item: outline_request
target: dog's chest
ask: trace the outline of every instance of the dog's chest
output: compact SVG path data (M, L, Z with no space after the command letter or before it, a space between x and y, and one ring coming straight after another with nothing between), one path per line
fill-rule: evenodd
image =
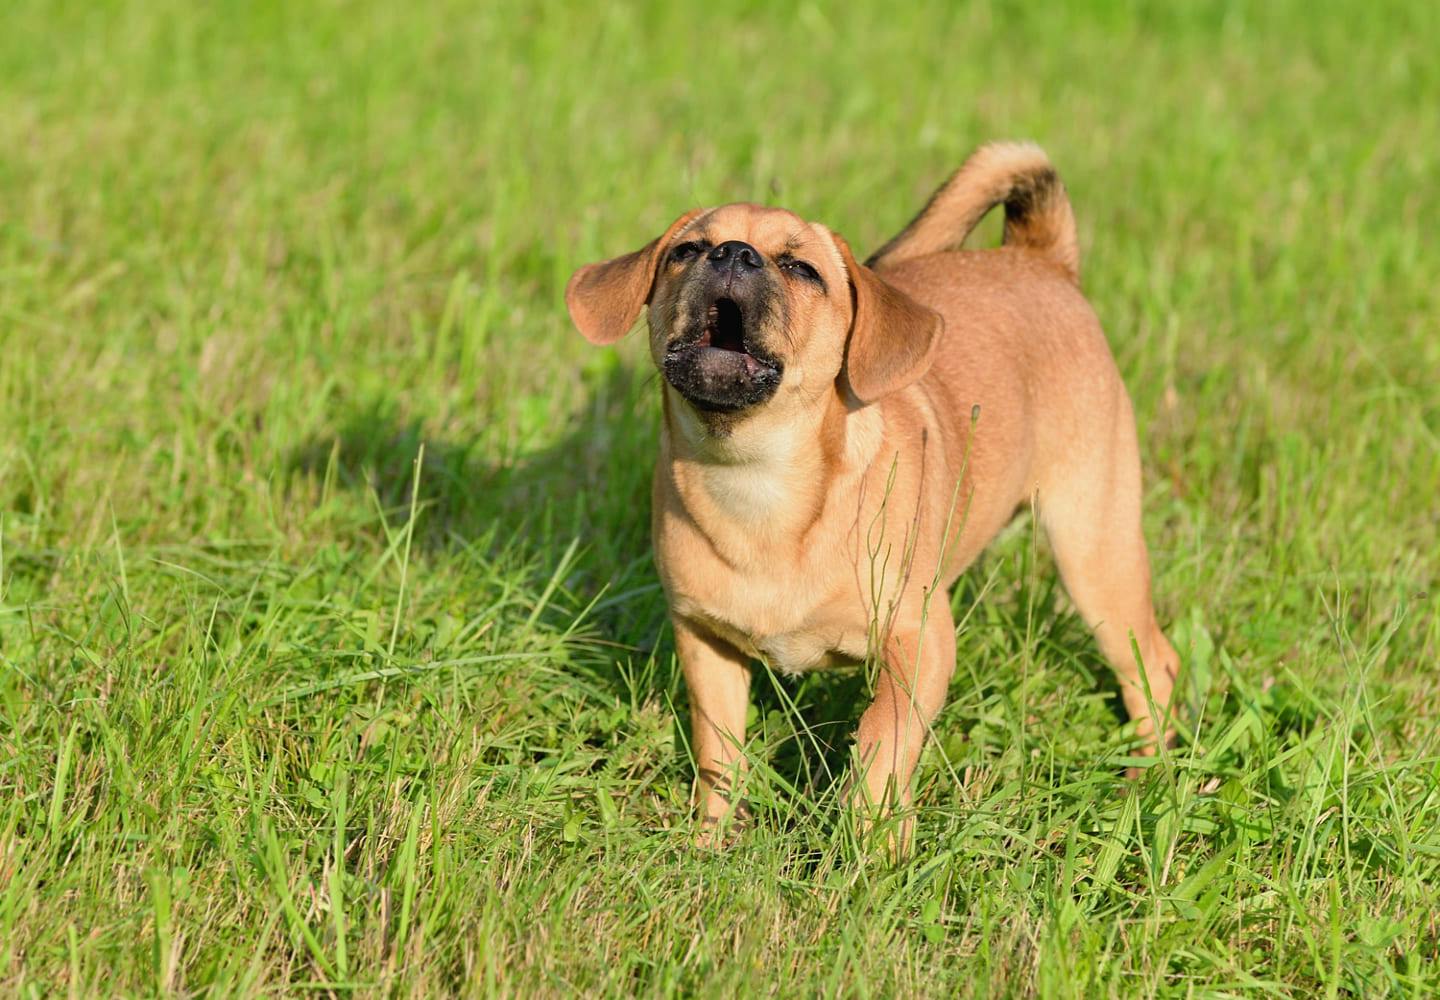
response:
M784 447L766 438L767 447L744 462L657 470L655 537L657 560L674 614L696 622L745 653L790 674L865 657L868 618L857 583L852 537L827 519L816 523L814 511L821 495L812 470L806 471L791 457L794 442Z
M749 656L763 660L779 671L794 673L856 660L864 657L866 636L863 621L849 622L849 616L838 612L834 602L819 596L826 589L806 573L708 574L680 572L670 580L671 605L674 613L699 623Z

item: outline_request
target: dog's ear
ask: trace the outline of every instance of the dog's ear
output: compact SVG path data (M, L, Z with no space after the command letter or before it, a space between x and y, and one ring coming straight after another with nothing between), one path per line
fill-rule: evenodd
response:
M597 345L608 345L622 338L634 324L642 309L650 300L658 265L676 234L701 213L698 208L682 215L670 225L664 234L637 251L609 260L583 266L572 275L565 289L566 306L575 325L586 339Z
M941 317L886 281L872 269L856 262L847 242L837 234L831 233L848 271L852 298L853 316L846 348L844 374L854 395L863 403L871 403L914 382L930 368L943 324Z

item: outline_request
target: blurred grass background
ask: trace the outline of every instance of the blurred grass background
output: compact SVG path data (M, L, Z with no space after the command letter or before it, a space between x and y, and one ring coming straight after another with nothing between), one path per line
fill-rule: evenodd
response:
M14 3L0 13L0 988L13 995L202 993L1027 995L1428 995L1437 989L1440 509L1440 246L1431 230L1440 212L1440 9L1433 4L1022 4L670 4ZM658 396L638 342L595 352L570 331L559 293L574 266L638 247L684 208L744 199L783 204L872 249L982 140L1036 138L1066 178L1082 230L1085 288L1105 324L1139 412L1159 610L1187 662L1197 739L1131 789L1119 776L1116 691L1024 521L957 588L960 666L921 777L918 852L898 868L865 862L843 831L830 782L862 698L854 675L757 684L753 829L721 856L689 850L683 700L648 548L647 499Z

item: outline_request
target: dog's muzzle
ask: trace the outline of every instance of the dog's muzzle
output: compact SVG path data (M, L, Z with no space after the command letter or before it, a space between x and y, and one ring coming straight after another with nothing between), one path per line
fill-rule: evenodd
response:
M756 343L757 296L745 293L764 263L752 248L736 240L713 248L706 263L713 265L707 304L683 334L669 344L662 366L667 381L697 409L713 412L735 412L766 401L778 390L784 365Z

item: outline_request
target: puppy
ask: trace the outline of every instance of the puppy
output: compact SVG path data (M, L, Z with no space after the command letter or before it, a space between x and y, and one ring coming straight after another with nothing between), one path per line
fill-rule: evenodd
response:
M955 634L947 590L1020 508L1031 505L1053 548L1065 587L1121 682L1123 700L1151 752L1164 735L1178 659L1153 615L1147 549L1142 535L1140 462L1131 404L1095 315L1078 289L1079 255L1073 215L1063 186L1042 150L1030 144L993 144L978 149L902 232L862 265L840 235L781 209L742 204L686 212L642 250L578 269L565 289L568 313L589 342L609 345L627 333L648 303L650 357L663 377L663 427L652 492L653 543L691 704L698 812L711 838L727 815L747 761L743 752L752 660L792 673L868 660L878 666L874 699L858 722L854 795L869 817L910 803L912 774L955 667ZM1003 246L981 252L958 249L982 216L1003 202L1006 218Z

